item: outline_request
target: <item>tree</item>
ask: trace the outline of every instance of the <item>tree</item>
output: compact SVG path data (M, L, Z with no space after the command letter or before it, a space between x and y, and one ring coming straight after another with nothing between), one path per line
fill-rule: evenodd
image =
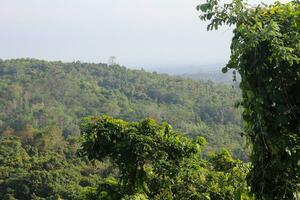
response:
M34 135L34 131L35 131L31 124L25 124L23 128L22 126L22 129L15 134L21 139L22 143L27 144L31 142L32 142Z
M108 64L109 66L113 66L116 65L117 57L113 56L110 56L108 60Z
M201 137L196 137L193 141L181 133L176 132L166 123L160 125L151 119L147 119L140 122L135 122L129 123L122 120L117 120L107 116L102 117L93 117L87 118L81 127L82 140L79 152L80 156L86 156L92 160L104 160L109 158L113 165L118 168L120 174L118 180L110 179L99 184L98 189L90 188L86 188L83 192L83 199L90 197L104 199L167 199L181 200L186 199L250 199L245 178L248 167L244 165L241 161L234 160L228 152L218 154L209 161L200 160L201 147L207 142Z
M180 162L185 158L195 156L199 151L200 146L204 139L199 139L193 142L185 136L174 132L168 124L158 125L154 120L148 119L138 123L129 123L104 116L99 118L88 118L81 127L83 140L80 152L81 156L88 156L90 159L103 160L108 157L120 171L121 177L121 186L124 188L125 194L131 195L137 193L152 194L156 192L150 189L149 174L154 174L158 177L162 177L167 185L178 174Z
M207 2L197 7L202 13L200 19L209 21L208 30L217 29L222 25L236 25L232 41L230 61L222 71L226 72L230 68L238 71L242 79L240 84L243 98L241 104L244 108L243 115L245 132L252 145L251 159L253 164L253 168L249 176L249 182L253 191L258 199L296 199L300 192L300 167L299 163L300 153L300 95L299 91L300 85L300 4L298 0L285 4L277 2L272 5L260 5L256 7L249 7L243 0L235 0L231 3L220 6L218 0L207 0Z

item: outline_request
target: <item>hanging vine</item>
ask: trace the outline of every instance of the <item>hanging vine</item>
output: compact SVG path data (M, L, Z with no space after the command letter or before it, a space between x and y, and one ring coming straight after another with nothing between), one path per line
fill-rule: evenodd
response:
M242 99L244 126L245 133L252 145L251 159L253 166L248 178L251 189L258 199L298 199L300 194L300 70L300 5L299 0L284 4L277 2L272 5L260 5L256 7L252 7L242 0L234 0L230 3L221 5L218 0L208 0L196 8L201 12L200 20L209 21L208 30L216 29L223 25L235 25L231 48L231 57L223 72L227 72L229 68L238 71L241 76Z

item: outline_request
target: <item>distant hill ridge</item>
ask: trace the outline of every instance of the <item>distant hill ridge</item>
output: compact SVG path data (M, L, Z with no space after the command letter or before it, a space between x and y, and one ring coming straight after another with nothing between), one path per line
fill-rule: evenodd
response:
M186 74L181 75L181 77L188 78L190 78L194 80L209 81L220 84L233 85L237 87L238 89L238 85L240 81L240 77L241 76L237 75L237 81L233 81L233 74L229 72L225 73L225 74L220 71L221 72L201 72L189 74L186 73Z

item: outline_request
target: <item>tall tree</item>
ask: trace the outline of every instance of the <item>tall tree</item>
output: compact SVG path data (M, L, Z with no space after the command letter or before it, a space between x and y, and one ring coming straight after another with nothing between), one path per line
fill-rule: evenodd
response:
M243 0L234 0L229 4L220 5L218 0L207 0L207 2L196 7L203 12L200 17L203 20L209 20L208 30L217 29L222 25L235 25L234 36L232 40L230 61L223 71L225 72L229 69L237 70L240 74L242 79L240 84L243 98L241 104L244 108L243 115L245 132L252 144L252 150L251 159L253 163L253 168L249 176L252 191L256 194L258 199L298 199L300 190L300 92L300 4L298 0L283 4L277 2L272 5L260 5L256 7L249 7Z
M150 190L149 174L154 174L158 177L163 177L165 184L170 185L170 181L179 173L181 161L185 158L191 157L198 154L200 146L204 140L199 139L192 141L185 136L174 132L168 124L160 126L153 119L145 120L139 123L128 123L124 121L114 119L110 117L94 117L86 120L81 129L83 140L80 152L81 156L87 156L91 159L102 160L108 158L120 169L122 187L124 187L125 193L131 195L137 193L149 194L155 192Z
M147 119L140 122L135 122L129 123L121 120L117 120L106 116L102 117L97 117L87 118L81 127L82 139L80 155L85 156L93 160L102 160L109 158L115 167L119 169L120 175L118 180L110 180L104 181L99 184L98 189L87 188L83 192L82 199L94 200L101 195L101 199L151 199L156 200L161 199L172 200L197 199L201 200L214 199L243 199L248 200L252 199L247 186L245 179L248 166L232 158L227 150L215 155L209 160L202 160L200 155L202 147L206 142L203 137L198 137L192 140L183 134L175 132L168 123L160 125L151 119Z

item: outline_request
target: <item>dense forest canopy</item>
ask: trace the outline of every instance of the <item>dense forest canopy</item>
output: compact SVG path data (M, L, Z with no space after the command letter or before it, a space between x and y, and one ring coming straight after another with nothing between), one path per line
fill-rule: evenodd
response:
M176 131L180 131L192 138L196 138L200 135L206 138L208 145L202 147L206 153L200 156L211 157L210 152L214 152L223 147L227 147L232 151L234 156L244 160L248 159L241 135L241 124L240 111L233 106L240 96L239 90L223 85L216 85L212 82L204 82L154 73L149 73L142 70L131 70L118 65L113 65L72 62L74 63L52 62L33 59L0 60L0 148L0 199L80 199L107 198L116 199L134 194L122 189L124 185L118 183L120 174L118 166L112 165L111 158L90 161L85 157L79 158L76 153L79 147L78 137L80 132L79 127L81 121L85 116L106 114L130 121L137 121L150 117L161 123L168 120ZM207 164L203 172L191 171L184 171L180 173L190 173L194 183L201 184L194 179L193 174L198 174L209 183L201 197L212 195L221 196L248 195L244 176L250 167L241 165L240 161L233 159L229 153L220 154L220 159L228 160L230 171L223 171L218 168L214 169L214 163ZM240 190L233 189L230 185L231 180L242 186ZM162 194L154 188L149 188L154 196ZM182 190L178 197L179 200L186 193ZM178 187L188 182L178 182ZM221 184L228 189L221 190ZM223 184L224 176L228 181ZM192 196L191 190L187 193Z
M79 122L84 116L106 114L130 121L134 121L150 117L160 122L166 121L176 128L192 136L203 135L208 141L208 150L213 150L220 147L226 147L233 151L234 155L244 160L248 159L243 147L243 142L240 136L241 124L240 111L233 106L239 98L239 91L228 86L215 84L211 82L203 82L153 73L137 70L132 70L116 65L109 66L102 64L49 62L35 59L17 59L0 61L0 113L0 133L5 134L18 135L24 137L31 137L26 135L27 129L43 129L55 127L62 131L64 137L79 135Z

